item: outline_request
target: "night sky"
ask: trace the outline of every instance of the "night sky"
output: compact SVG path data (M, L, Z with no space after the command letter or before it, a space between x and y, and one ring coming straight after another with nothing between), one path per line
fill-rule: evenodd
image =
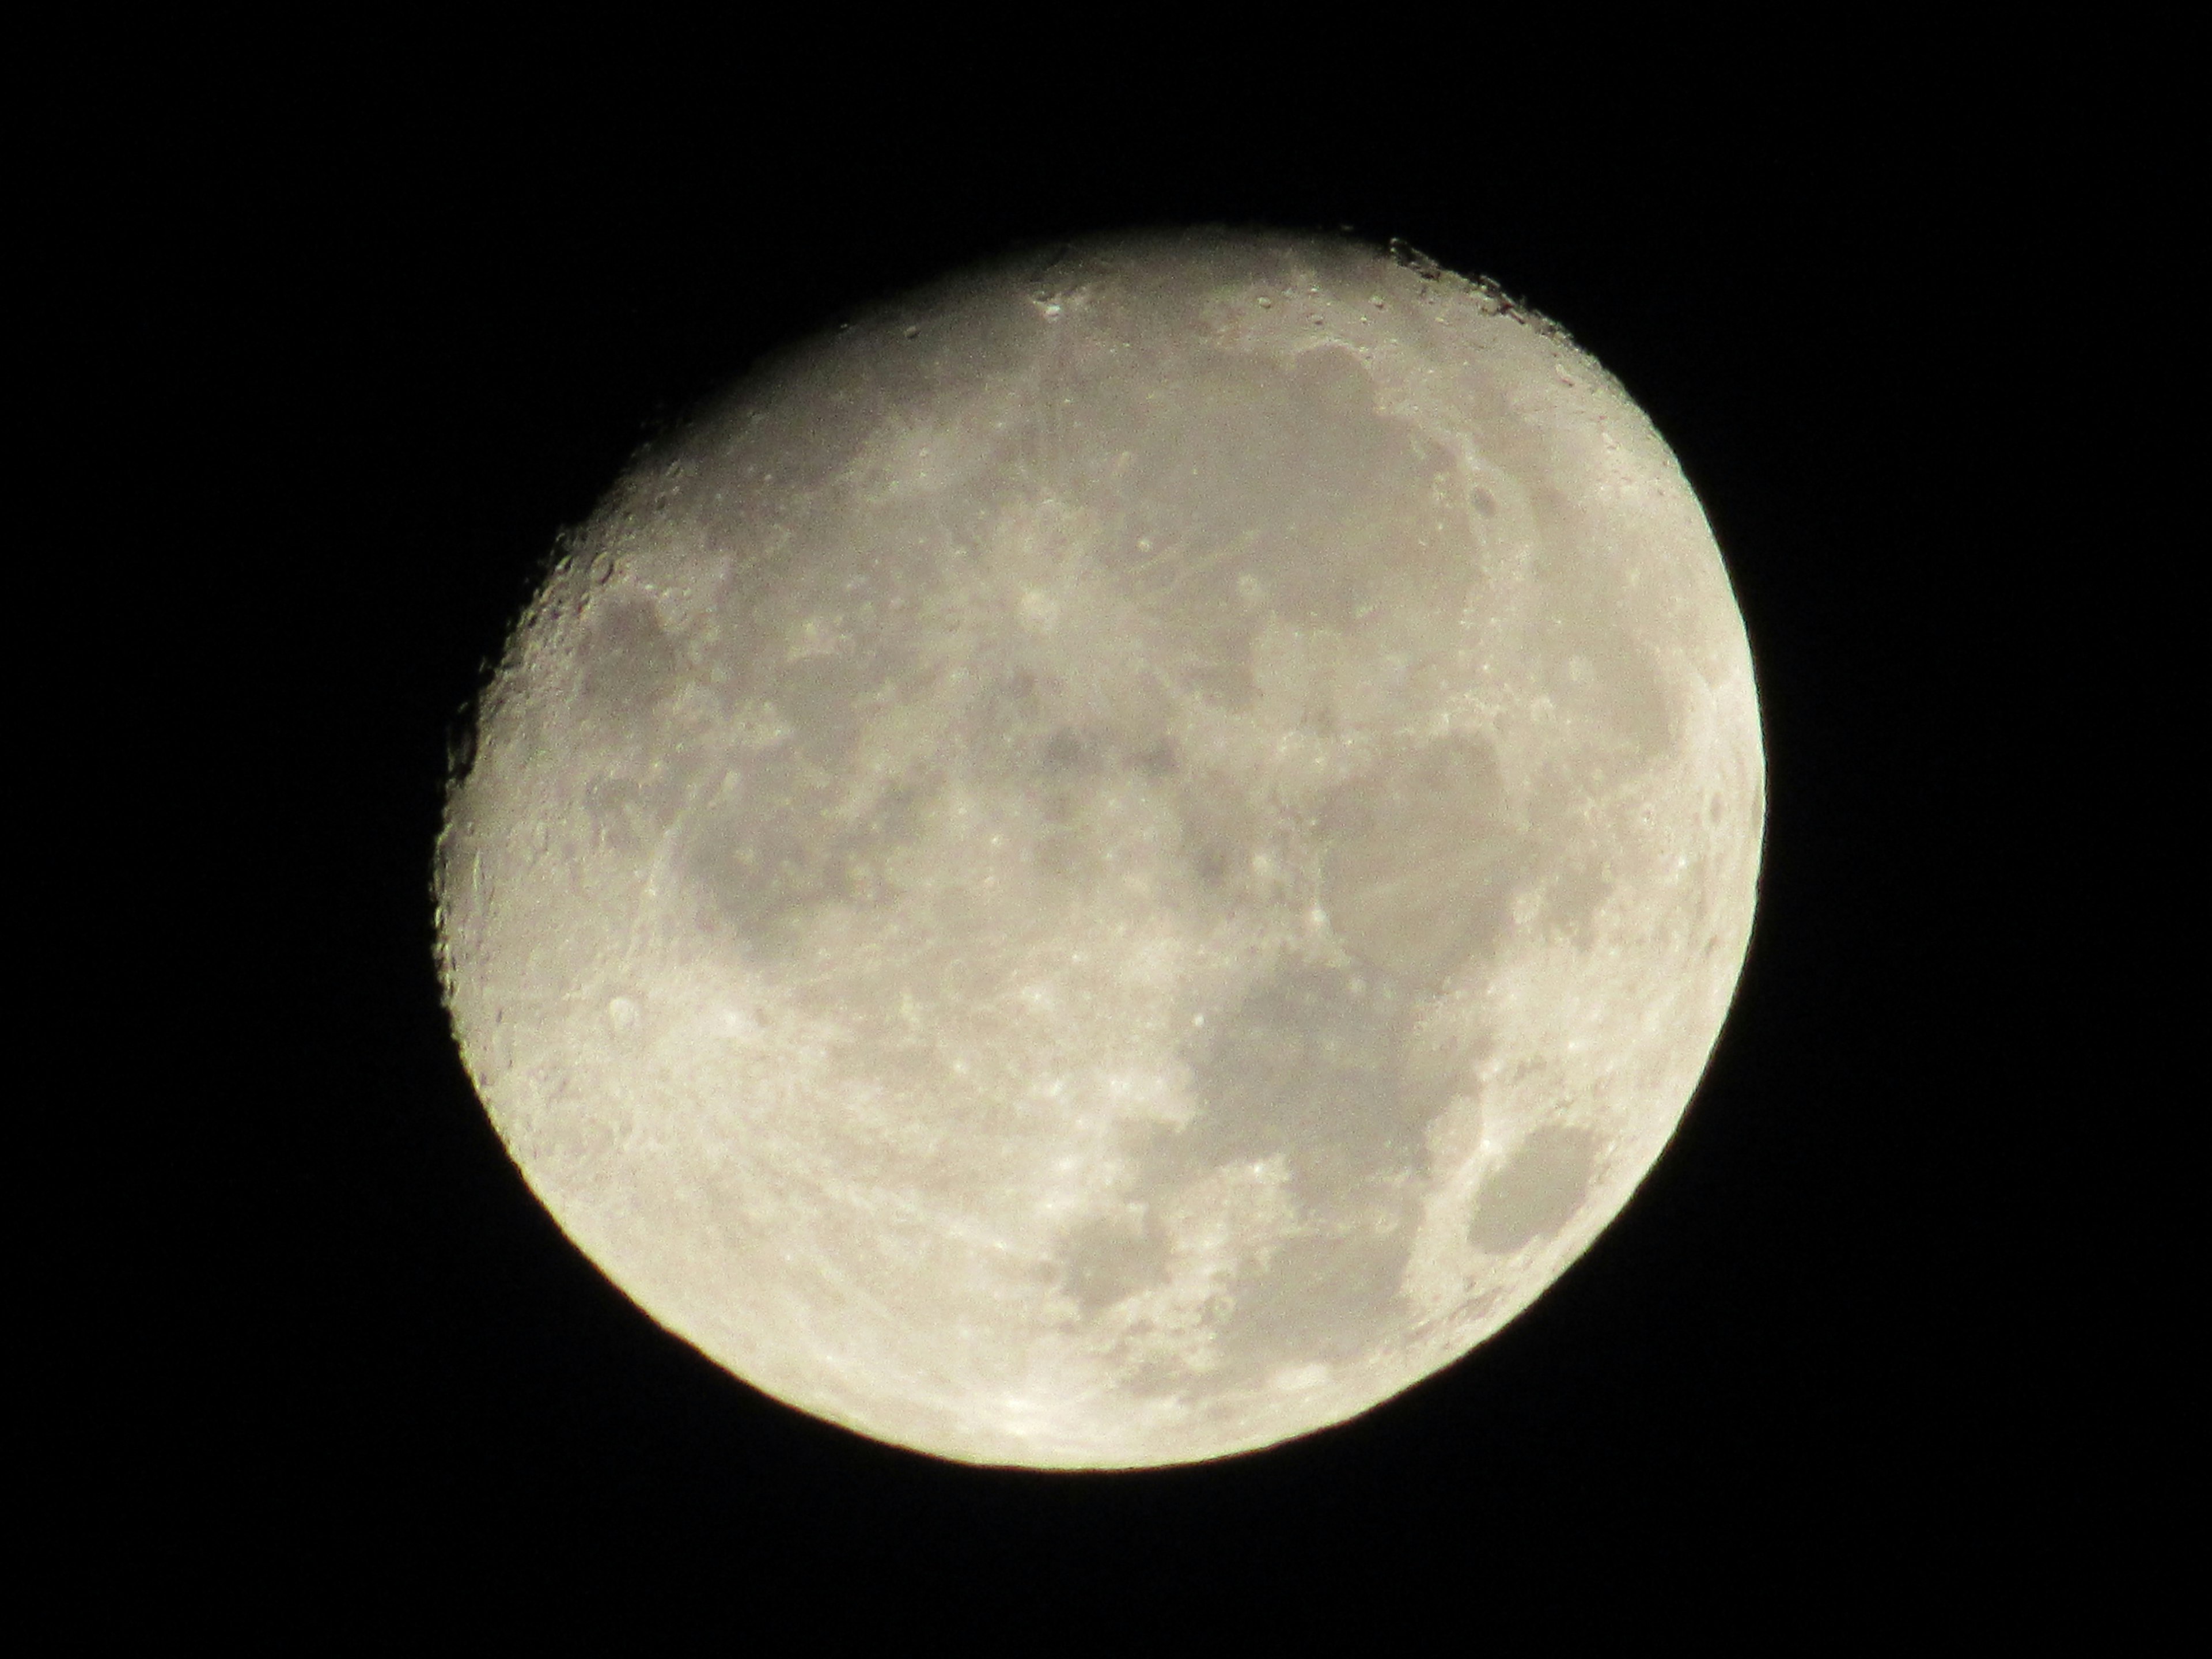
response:
M194 1064L157 1135L194 1194L143 1272L149 1316L117 1395L112 1547L156 1573L178 1609L285 1605L435 1630L435 1609L638 1637L673 1605L702 1612L702 1639L762 1654L815 1650L769 1632L793 1615L830 1650L887 1651L949 1623L1000 1624L1022 1652L1173 1650L1203 1627L1433 1618L1472 1651L1505 1614L1570 1626L1664 1607L1780 1643L1822 1620L2039 1591L2081 1517L2057 1493L2098 1458L2069 1425L2063 1246L2046 1224L2060 1019L1992 988L2024 976L2023 883L2051 933L2081 927L2088 904L2018 832L2008 780L2044 763L2001 663L2063 494L2064 463L2018 355L2031 335L2070 374L2065 310L2017 276L2068 267L2101 223L2064 131L2023 106L1955 122L1954 65L1683 109L1653 96L1599 119L1589 91L1431 114L1279 76L1228 97L1168 76L941 95L847 82L828 46L785 74L757 60L726 90L692 62L678 90L495 64L343 78L193 113L173 149L149 127L112 199L160 278L102 277L157 371L131 392L133 434L174 434L173 477L191 503L143 556L179 609L158 739L205 850L151 959L207 1000ZM1128 225L1251 222L1395 237L1554 318L1622 381L1672 445L1712 523L1747 620L1765 711L1771 801L1761 906L1738 999L1683 1127L1626 1213L1528 1313L1454 1367L1351 1424L1257 1455L1175 1471L1072 1477L964 1468L872 1443L768 1401L653 1325L568 1243L526 1191L477 1103L444 1024L432 961L429 864L449 742L561 529L579 523L641 439L755 361L877 295L1013 244Z

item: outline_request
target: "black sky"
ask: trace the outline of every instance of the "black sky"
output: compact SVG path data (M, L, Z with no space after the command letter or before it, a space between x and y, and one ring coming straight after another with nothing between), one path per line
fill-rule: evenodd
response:
M1639 100L1625 115L1462 103L1446 118L1274 82L1224 99L1162 76L1012 98L853 90L826 47L782 76L756 63L737 89L592 98L589 77L356 76L325 107L313 85L211 115L173 155L149 139L119 201L168 276L144 290L106 278L163 366L133 415L190 447L194 528L226 585L220 625L193 608L167 735L216 851L193 890L226 942L210 1001L224 1011L179 1144L204 1195L150 1272L163 1312L128 1412L137 1425L117 1510L196 1607L270 1584L319 1606L422 1617L444 1597L631 1629L672 1599L726 1606L729 1641L779 1653L762 1622L785 1607L854 1635L979 1616L1030 1632L1024 1651L1138 1650L1223 1616L1270 1621L1432 1607L1475 1639L1492 1607L1574 1622L1599 1609L1701 1608L1722 1624L2021 1592L2073 1524L2055 1493L2089 1454L2063 1425L2066 1374L2025 1281L2050 1255L2023 1168L2050 1155L2032 1018L1990 990L2021 867L1996 780L2028 758L1995 649L2046 532L2027 484L2051 466L2016 355L2025 330L2064 331L2018 279L2077 259L2097 211L2058 114L2021 106L1958 120L1960 64L1798 95ZM871 1443L769 1403L655 1328L571 1249L525 1190L477 1108L445 1029L431 965L428 874L448 736L560 529L580 520L652 424L863 300L1018 240L1190 220L1353 229L1491 277L1572 331L1652 414L1704 500L1746 613L1765 705L1771 816L1759 926L1737 1004L1682 1132L1623 1218L1536 1307L1462 1364L1354 1423L1262 1455L1176 1472L1073 1479L964 1469Z

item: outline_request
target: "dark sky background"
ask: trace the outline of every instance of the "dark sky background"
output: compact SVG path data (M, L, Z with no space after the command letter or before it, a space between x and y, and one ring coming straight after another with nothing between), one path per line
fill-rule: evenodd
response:
M173 279L116 293L164 362L142 416L191 447L232 631L186 631L195 674L175 716L219 850L199 890L238 953L189 1143L205 1194L165 1261L159 1387L131 1408L155 1449L122 1497L191 1596L283 1585L327 1607L425 1619L440 1597L619 1628L674 1601L720 1607L734 1644L794 1607L824 1636L1001 1620L1033 1650L1137 1650L1223 1617L1264 1623L1432 1608L1474 1642L1494 1611L1562 1620L1670 1606L1778 1635L1808 1619L2032 1591L2081 1521L2055 1494L2094 1456L2065 1421L2066 1365L2029 1282L2054 1260L2025 1165L2052 1157L2033 1015L1987 990L2020 866L1994 780L2033 758L1993 657L2051 511L2029 485L2061 470L2018 364L2026 332L2058 362L2064 330L2017 279L2076 260L2100 210L2071 155L2063 101L1959 120L1960 66L1680 107L1650 97L1601 120L1586 90L1415 119L1386 93L1338 99L1282 82L1226 100L1158 77L991 97L853 91L826 47L781 82L594 98L589 77L365 76L214 114L173 154L149 138L124 200ZM1458 1364L1355 1422L1261 1454L1177 1471L1073 1478L963 1468L871 1443L769 1402L653 1325L563 1240L504 1158L451 1046L432 973L428 866L449 735L562 528L582 519L652 424L862 301L1014 242L1135 223L1262 222L1396 236L1549 314L1616 374L1674 446L1715 527L1748 624L1765 706L1771 803L1761 909L1738 1000L1682 1131L1623 1217L1529 1313Z

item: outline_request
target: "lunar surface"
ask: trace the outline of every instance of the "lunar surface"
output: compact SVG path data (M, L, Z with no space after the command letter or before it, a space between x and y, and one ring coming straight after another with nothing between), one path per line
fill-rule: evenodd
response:
M1174 1464L1261 1447L1358 1414L1454 1360L1528 1305L1617 1213L1672 1133L1718 1033L1747 947L1764 818L1762 747L1747 637L1712 535L1671 453L1620 386L1556 328L1411 252L1310 237L1210 231L1099 240L967 273L878 310L765 367L642 459L565 548L483 697L472 757L453 783L436 872L442 981L464 1059L516 1164L571 1239L652 1316L760 1390L871 1437L967 1462L1070 1468Z

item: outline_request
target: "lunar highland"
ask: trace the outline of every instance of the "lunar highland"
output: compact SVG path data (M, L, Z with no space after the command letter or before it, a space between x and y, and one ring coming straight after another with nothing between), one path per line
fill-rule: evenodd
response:
M652 1317L768 1395L877 1438L967 1462L1069 1468L1168 1465L1261 1447L1362 1413L1468 1352L1553 1283L1620 1210L1674 1132L1717 1038L1747 951L1765 815L1759 726L1747 637L1713 536L1672 454L1619 385L1558 330L1411 252L1301 235L1204 231L1103 239L981 268L895 301L768 365L643 458L565 548L487 690L437 853L440 969L464 1060L515 1164L570 1238Z

